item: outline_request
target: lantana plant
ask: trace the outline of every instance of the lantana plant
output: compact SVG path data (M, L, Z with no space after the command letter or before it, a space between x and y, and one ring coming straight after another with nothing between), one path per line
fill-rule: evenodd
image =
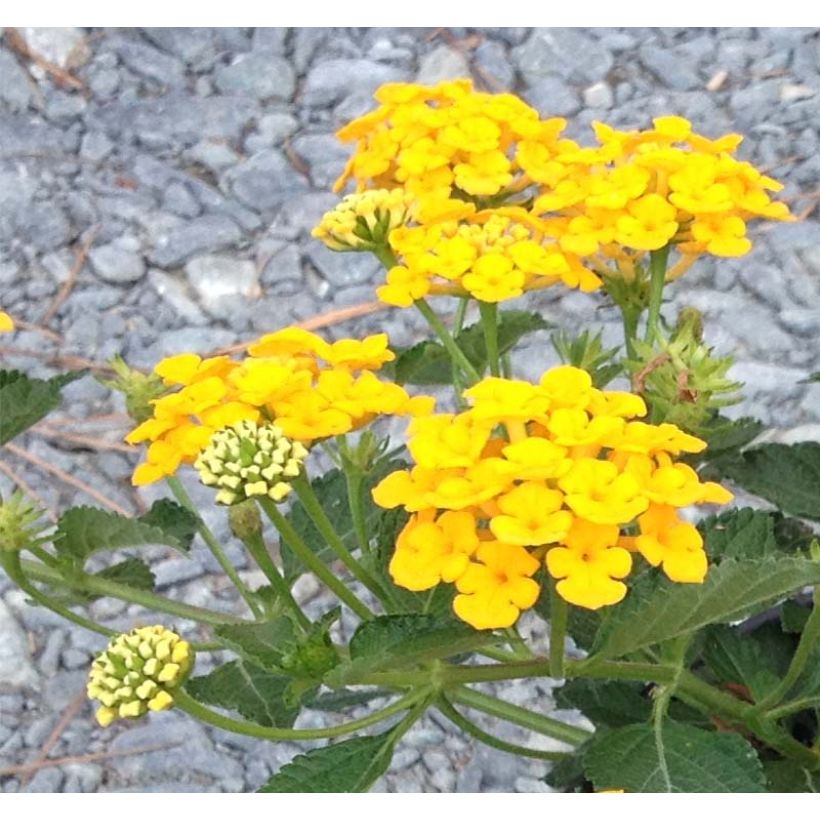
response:
M558 790L805 792L820 787L819 547L811 522L820 521L820 443L756 444L762 424L721 415L743 389L727 375L732 359L712 353L696 310L664 311L665 288L674 281L685 305L685 272L703 256L739 257L753 248L746 226L756 220L791 220L778 183L735 155L741 136L703 137L681 116L659 116L647 130L622 132L597 122L590 146L563 137L564 119L544 118L514 95L476 92L467 80L429 87L394 83L376 91L377 108L338 132L356 148L335 189L354 187L312 232L333 251L374 254L386 269L377 297L388 306L421 312L434 337L400 350L383 334L331 341L297 326L277 330L249 343L239 357L182 353L159 362L149 376L116 361L110 387L123 393L135 425L125 440L144 453L132 476L136 486L164 481L172 493L137 518L83 506L67 510L53 527L20 491L0 505L0 559L7 574L35 602L110 640L89 672L88 693L103 728L174 707L205 723L267 742L329 740L285 765L260 791L365 791L388 768L397 741L427 710L438 710L463 731L504 753L551 761L547 781ZM245 612L230 616L156 593L150 568L138 555L110 560L120 549L160 543L187 553L198 534L235 587ZM525 368L515 348L526 335L551 328L543 316L507 305L542 288L579 289L620 310L624 345L608 350L593 325L552 334L559 367L537 367L546 352L530 345ZM67 376L43 381L5 370L0 375L0 443L18 435L56 405ZM268 581L250 589L179 479L182 472L206 486L229 519L230 530ZM585 712L596 731L497 698L476 683L551 678L557 705ZM144 617L123 635L91 620L74 605L104 595L143 606ZM309 572L339 604L312 620L294 592L294 582ZM553 739L549 750L510 743L481 721L488 715ZM356 705L367 713L323 728L294 728L303 709L345 712ZM517 628L522 617L549 622L549 648L528 645ZM227 650L233 657L206 674L197 673L197 656ZM359 624L346 644L333 625L345 607ZM736 487L770 502L767 509L732 506ZM406 438L388 441L382 420L406 418Z

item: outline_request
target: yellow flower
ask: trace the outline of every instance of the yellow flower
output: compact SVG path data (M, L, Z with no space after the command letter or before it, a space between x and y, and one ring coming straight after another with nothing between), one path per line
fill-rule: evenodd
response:
M671 581L682 583L703 583L709 567L702 537L694 525L681 521L674 507L664 504L651 504L648 510L638 518L641 534L634 538L634 546L652 566L661 566L664 572Z
M639 482L641 494L654 503L681 507L702 503L726 504L733 499L733 494L715 482L701 482L695 470L686 464L673 462L668 454L659 451L654 458L644 456L631 456L626 463L624 475L632 475Z
M433 510L412 516L398 537L395 551L389 566L390 575L398 586L414 591L431 589L443 581L451 583L457 580L466 570L479 544L474 516L466 511L447 511L433 521Z
M11 317L6 313L0 310L0 332L10 332L14 330L15 326L13 321Z
M383 302L398 307L409 307L417 300L425 297L430 291L430 283L428 275L417 269L411 270L402 266L395 266L387 272L387 283L377 288L377 296Z
M476 554L477 562L471 562L465 571L456 581L456 587L459 593L454 599L453 608L458 617L477 629L493 629L511 627L517 620L522 610L532 607L537 600L540 590L538 583L530 577L539 569L539 562L522 547L495 541L485 541L479 546Z
M388 349L389 340L386 332L366 337L362 340L345 339L332 343L321 355L324 360L334 367L341 367L353 370L360 369L372 370L381 368L382 364L395 360L395 354Z
M478 422L468 414L438 414L415 419L411 422L408 432L410 438L408 447L416 463L423 467L432 469L439 468L470 467L478 461L491 432L492 424Z
M524 480L541 480L558 478L563 475L572 467L573 461L568 456L567 448L560 446L549 440L539 437L533 436L522 439L503 448L503 455L514 469L513 478Z
M554 547L547 552L546 561L549 574L558 580L556 587L558 594L568 602L589 609L596 609L619 602L626 596L627 587L620 579L625 578L631 570L632 562L629 552L625 549L615 546L618 536L618 526L597 524L577 517L564 540L565 546Z
M155 367L154 372L161 377L166 385L190 385L197 382L216 377L220 379L230 372L235 365L226 355L203 360L200 356L193 354L181 354L163 360Z
M493 303L520 296L523 292L525 277L523 271L515 268L514 263L509 257L498 253L489 253L477 259L470 272L464 275L461 280L463 287L478 300L485 302Z
M558 481L558 486L566 494L565 503L580 517L595 524L627 524L648 507L648 500L642 493L643 488L635 476L629 473L619 473L617 467L612 463L591 458L579 458L570 471Z
M691 229L694 240L703 245L708 252L724 257L735 257L744 255L751 250L752 244L746 237L746 224L740 216L717 216L712 218L698 217L692 224Z
M569 512L562 510L563 496L561 492L548 488L543 484L532 480L518 485L497 499L498 507L502 514L494 516L490 522L490 529L497 539L505 543L526 546L534 546L553 543L562 539L570 528L573 518Z
M618 219L615 240L627 247L643 250L656 250L665 247L678 231L677 210L658 194L648 194L630 203L626 206L626 213Z

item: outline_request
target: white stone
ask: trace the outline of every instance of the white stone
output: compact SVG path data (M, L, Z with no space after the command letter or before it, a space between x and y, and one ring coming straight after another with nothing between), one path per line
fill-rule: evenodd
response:
M254 300L261 296L256 265L251 260L242 260L222 255L203 255L190 260L185 266L186 274L204 309L215 315L222 315L223 299L238 296L248 300Z
M30 49L38 56L49 62L64 68L74 68L82 65L88 60L90 53L85 36L81 29L69 27L26 27L21 30L22 35Z

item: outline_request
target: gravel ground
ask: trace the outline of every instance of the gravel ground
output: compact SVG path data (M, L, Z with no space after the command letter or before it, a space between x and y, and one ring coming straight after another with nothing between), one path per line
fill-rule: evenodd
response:
M336 198L327 191L347 155L331 134L339 125L371 108L371 92L384 81L441 79L470 75L486 89L514 89L545 114L568 116L578 134L595 118L630 127L646 126L653 115L681 112L708 136L736 129L747 136L740 153L782 179L798 213L816 202L820 177L820 29L314 29L21 29L30 49L83 83L74 89L0 43L0 305L19 318L37 324L72 271L77 247L85 241L92 247L71 294L49 324L59 338L24 329L1 344L0 363L38 374L50 372L42 357L59 352L100 361L121 353L131 364L149 367L162 355L188 350L204 352L326 310L370 300L377 267L366 256L333 255L309 238L309 229ZM0 770L36 758L63 714L72 715L49 754L53 757L116 754L37 770L30 779L0 774L0 789L7 791L238 791L255 789L297 751L295 745L265 744L210 731L173 712L101 731L81 697L88 661L102 641L35 607L0 578ZM820 364L820 224L813 212L803 221L757 231L755 251L741 260L703 261L674 288L674 303L695 305L707 315L707 337L719 350L736 352L735 376L746 382L747 403L733 413L752 412L781 430L780 439L820 438L820 386L798 383ZM386 791L544 791L545 766L476 745L435 715L419 723L399 746L390 772L376 787ZM133 459L114 448L97 452L67 439L34 434L17 442L33 456L97 488L128 510L138 502L127 483ZM190 602L227 609L239 607L203 549L189 563L158 549L152 557L162 591ZM556 290L523 300L562 327L598 319L612 341L619 336L617 317L593 296ZM62 414L75 420L68 430L116 443L120 430L82 420L123 409L89 377L68 387ZM8 451L3 466L17 472L55 509L90 499ZM330 334L386 330L397 345L420 339L423 329L412 313L396 311L347 323ZM494 690L509 700L553 713L550 681L511 683ZM520 373L533 376L555 361L545 336L533 339ZM137 612L117 603L95 602L92 614L110 626L131 627ZM318 612L329 605L315 584L304 578L298 593ZM527 619L523 626L536 646L545 642L545 625ZM510 739L543 746L543 739L498 726ZM318 725L326 716L308 713L299 725ZM8 477L0 472L0 493L10 488ZM40 356L8 353L8 345Z

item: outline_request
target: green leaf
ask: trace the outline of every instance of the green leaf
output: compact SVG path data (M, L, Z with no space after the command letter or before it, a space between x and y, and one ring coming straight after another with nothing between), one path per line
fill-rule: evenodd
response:
M66 373L47 380L29 378L19 371L7 370L0 370L0 445L4 444L35 424L60 405L61 397L61 389L67 384L83 376L83 372Z
M395 379L400 384L450 384L452 379L452 364L446 349L438 342L424 341L398 354L395 364ZM508 352L526 335L535 331L548 329L552 326L539 313L512 310L498 312L498 347L501 355ZM488 367L488 357L482 324L478 323L464 329L454 339L476 369L482 374Z
M197 516L189 510L171 499L163 498L154 502L149 510L140 517L141 522L157 527L169 535L177 539L181 549L189 550L197 531L199 523Z
M599 612L572 605L569 610L567 633L578 647L587 650L593 645L595 637L603 620L602 616ZM545 576L541 581L541 592L535 606L536 612L546 621L550 621L550 608L549 581Z
M258 792L264 793L351 793L366 792L375 781L387 771L393 754L394 740L392 732L379 735L355 738L314 750L296 757L272 777Z
M134 588L149 591L153 591L155 584L155 577L149 566L140 558L129 558L123 561L108 567L96 573L94 575Z
M690 793L757 793L765 791L762 766L751 744L737 734L712 732L667 720L662 727L660 744L656 742L654 730L648 723L619 728L593 737L584 755L584 770L597 791L623 789L630 793L663 792Z
M209 675L192 678L187 682L185 688L196 699L207 704L237 711L245 718L262 726L275 727L292 727L300 708L291 705L285 697L291 682L289 677L271 673L243 660L230 662L214 669Z
M706 550L710 558L717 560L727 558L760 558L777 553L777 544L774 533L774 520L771 514L749 508L727 510L722 513L708 517L697 526L704 538Z
M751 443L766 428L763 423L751 417L744 417L734 420L727 419L716 414L702 432L708 444L707 450L694 458L708 461L725 454L739 450Z
M810 771L792 760L774 760L762 762L769 793L815 793L820 792L820 773Z
M752 611L804 586L820 582L820 563L794 558L768 559L739 561L726 558L720 565L711 567L703 585L672 583L657 573L648 573L637 580L624 602L613 608L598 634L591 653L599 658L616 658L663 641L698 630L709 624L730 622L744 618Z
M820 521L820 442L803 442L794 445L774 444L765 444L749 449L738 455L718 459L713 464L723 477L737 484L746 490L769 501L785 512L800 517Z
M431 659L450 657L476 648L494 640L492 633L478 631L459 621L427 614L409 614L379 616L359 626L349 644L351 662L340 665L325 681L329 685L346 680L351 674L360 675L387 668L394 669Z
M215 634L241 657L247 661L269 671L285 673L283 662L284 655L290 651L296 642L296 637L293 622L287 617L283 616L263 623L236 625L222 625L216 628Z
M802 605L796 601L790 600L783 603L780 619L782 631L791 634L801 634L810 615L812 610L811 606L806 606Z
M785 673L795 645L793 638L783 634L777 624L768 624L751 632L742 633L736 628L721 625L710 627L707 631L702 658L720 683L741 684L747 688L755 701L760 700L776 687Z
M588 745L588 741L582 745L576 748L573 754L565 756L552 765L549 772L544 776L544 781L554 789L561 792L568 793L591 791L589 784L584 774L583 765L583 755Z
M577 708L597 726L614 728L648 720L651 713L652 702L644 694L645 687L639 683L578 678L568 682L554 692L556 704L559 708Z
M89 556L98 551L149 545L164 545L186 553L191 544L180 540L173 530L167 531L144 517L133 518L96 508L82 506L69 509L60 518L54 538L54 546L61 558L76 565L82 565Z
M392 693L387 690L374 688L363 690L355 690L343 688L303 697L302 704L305 708L329 712L342 712L353 706L360 706L378 698L389 697Z

